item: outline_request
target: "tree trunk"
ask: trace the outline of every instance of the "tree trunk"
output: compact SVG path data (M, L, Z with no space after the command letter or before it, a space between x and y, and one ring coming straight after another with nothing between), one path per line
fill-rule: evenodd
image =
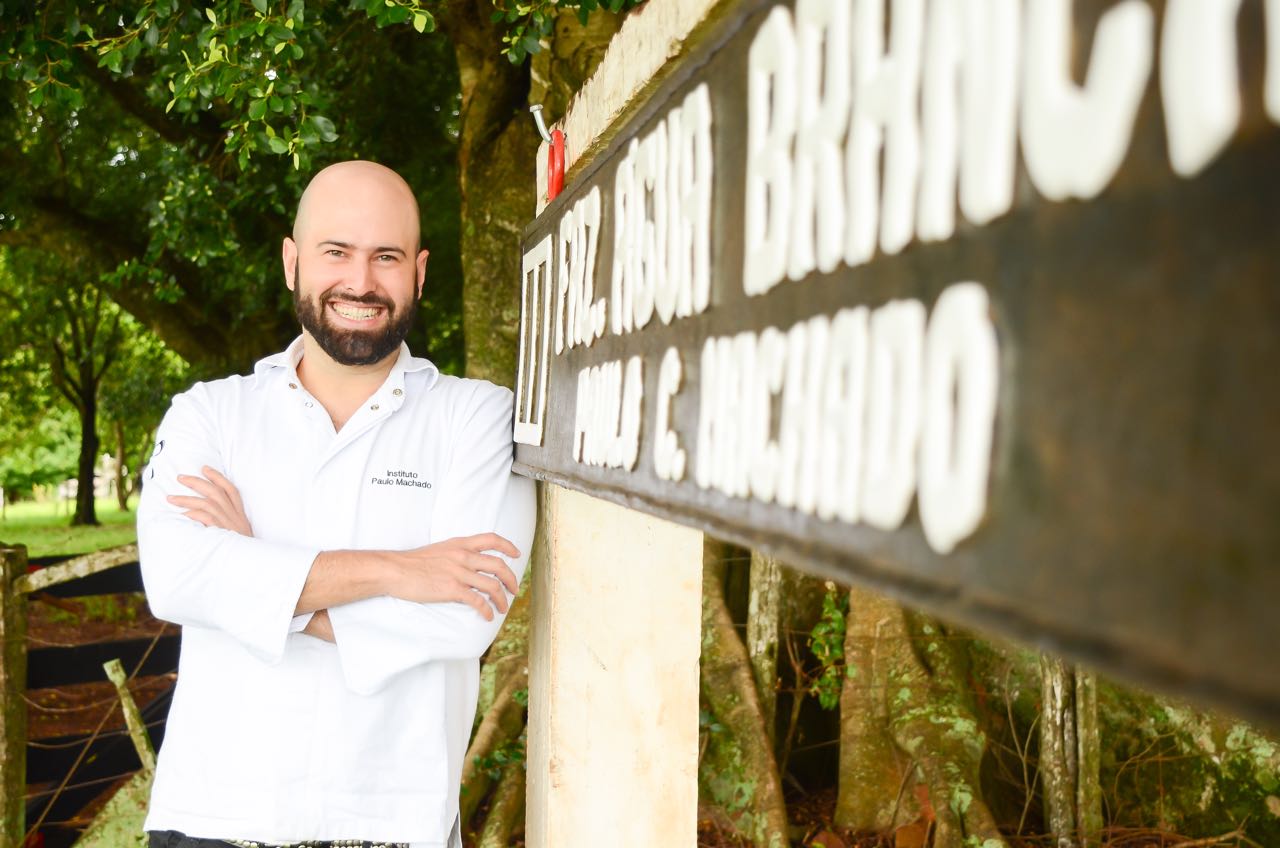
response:
M1100 845L1104 826L1100 772L1101 766L1101 755L1097 700L1097 680L1093 672L1077 668L1075 674L1075 688L1077 735L1078 780L1076 797L1077 811L1077 823L1082 845L1086 848L1093 848Z
M932 826L934 847L947 848L971 845L993 848L1006 845L982 796L978 769L986 750L986 736L978 724L963 657L947 630L932 618L906 611L893 600L857 587L851 591L845 638L845 659L848 669L841 696L841 765L835 824L855 830L884 832L913 817L918 841Z
M116 459L114 470L116 498L119 509L123 512L128 512L128 500L130 493L126 471L126 442L123 422L117 420L112 423L116 446L115 455Z
M78 464L76 508L72 523L77 526L98 525L95 503L94 474L99 446L99 441L96 430L97 422L97 383L92 372L92 363L87 367L81 367L79 375L80 385L79 411L81 433Z
M887 694L889 661L883 654L886 645L881 639L882 630L891 626L900 613L896 603L882 595L855 587L850 592L844 648L847 671L842 687L840 706L840 765L835 824L856 831L883 832L916 815L915 794L904 792L908 769L915 767L898 749L890 733Z
M606 45L619 26L622 16L595 11L584 28L571 11L558 14L550 50L537 54L530 63L540 68L538 88L531 93L529 65L514 66L500 52L505 23L492 21L492 0L451 0L438 18L454 44L462 97L458 155L462 220L463 312L467 375L509 386L514 385L520 301L520 238L535 212L535 155L540 141L528 108L531 101L550 104L548 119L560 117L553 107L562 109L597 66Z
M526 111L529 87L527 66L513 66L500 52L502 25L491 20L492 4L481 0L452 0L441 13L440 22L454 44L461 90L461 114L458 159L461 196L461 256L463 271L463 318L467 376L489 380L507 386L514 386L520 295L520 236L534 214L534 159L539 137Z
M1075 670L1063 660L1042 654L1041 665L1043 711L1040 726L1040 768L1044 797L1046 824L1058 848L1081 848L1098 845L1102 826L1101 796L1099 779L1100 753L1097 723L1096 682L1092 674Z
M505 686L493 703L485 712L468 748L463 765L460 794L460 814L464 832L469 828L471 819L491 786L491 779L484 761L505 743L520 736L526 725L524 705L515 698L516 691L527 686L527 670L522 666L520 674L510 675Z
M508 764L500 777L478 844L478 848L507 848L514 833L523 826L525 807L526 781L525 763L521 761Z
M704 557L701 674L703 694L714 716L725 729L726 741L737 749L725 759L732 773L715 776L732 790L727 812L736 813L737 828L759 848L784 848L789 845L786 810L777 765L769 742L749 660L724 601L722 586L724 571L723 543L708 539Z
M890 619L881 634L887 641L890 664L887 693L891 730L898 746L915 759L928 787L928 795L935 818L934 846L960 846L975 843L986 848L1004 847L1005 842L982 795L978 769L986 750L986 737L977 720L960 651L944 627L927 616L909 613L899 606L899 614Z
M747 627L747 647L766 730L771 744L776 742L777 665L783 584L783 566L777 559L753 550L751 554L750 581Z

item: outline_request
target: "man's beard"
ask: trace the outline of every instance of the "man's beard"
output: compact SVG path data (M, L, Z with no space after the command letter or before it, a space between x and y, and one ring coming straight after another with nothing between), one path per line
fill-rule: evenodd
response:
M337 363L348 366L363 366L378 363L397 350L411 328L415 316L412 302L402 309L396 303L371 292L361 296L339 295L332 289L321 296L318 303L312 296L301 297L299 293L301 284L296 263L293 293L296 315L303 329L307 331L327 355ZM366 331L335 327L328 320L328 303L336 298L348 302L383 307L387 312L388 321L382 329Z

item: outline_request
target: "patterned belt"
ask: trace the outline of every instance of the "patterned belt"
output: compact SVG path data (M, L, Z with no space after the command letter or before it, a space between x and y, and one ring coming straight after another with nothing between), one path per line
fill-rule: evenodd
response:
M307 841L282 845L274 843L265 843L253 841L228 840L228 844L244 848L408 848L408 843L373 842L357 840Z

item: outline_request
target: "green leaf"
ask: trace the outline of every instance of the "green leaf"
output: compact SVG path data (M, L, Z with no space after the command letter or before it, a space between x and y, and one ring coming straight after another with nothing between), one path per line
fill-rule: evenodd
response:
M212 24L217 25L217 18L215 13L212 7L207 7L205 11L207 17Z
M333 122L329 119L321 115L314 115L309 119L315 127L322 140L328 143L335 141L337 136Z
M271 110L278 113L283 111L284 103L281 97L273 95L267 100Z
M287 47L289 46L287 41L281 41L276 44L273 50L274 54L278 55Z
M413 19L413 25L416 31L420 33L427 31L429 24L434 29L432 18L429 14L423 11L414 12Z
M251 102L248 112L250 119L257 121L262 119L266 113L268 105L266 99L257 99Z
M288 152L288 145L284 140L278 137L271 137L268 142L269 148L274 152L278 154L283 154Z
M266 0L252 0L254 8L261 14L266 14L268 5Z

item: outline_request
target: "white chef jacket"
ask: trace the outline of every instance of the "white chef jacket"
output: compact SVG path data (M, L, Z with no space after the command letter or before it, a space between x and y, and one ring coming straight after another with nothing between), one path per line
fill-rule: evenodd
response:
M316 554L335 549L408 549L450 538L495 531L522 551L509 565L522 576L532 540L536 504L531 481L512 475L512 393L488 382L447 377L403 346L387 380L339 432L297 378L301 338L285 351L256 363L254 373L196 385L176 398L159 429L138 512L138 534L145 589L155 616L183 625L179 677L161 751L145 828L208 838L281 842L359 838L437 846L455 844L460 776L477 700L480 657L494 638L503 616L488 621L462 603L417 604L383 596L329 609L336 645L297 632L307 620L292 613ZM240 492L255 537L200 525L164 499L169 494L193 494L175 480L178 474L199 475L206 464L224 473Z

